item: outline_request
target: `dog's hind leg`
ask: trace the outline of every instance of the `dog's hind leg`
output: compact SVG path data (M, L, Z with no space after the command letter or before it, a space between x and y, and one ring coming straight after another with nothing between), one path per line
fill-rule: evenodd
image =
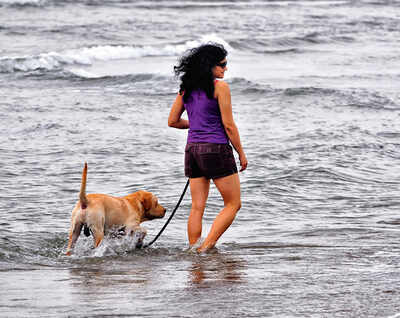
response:
M104 226L105 222L104 217L100 216L96 218L94 224L92 224L89 226L91 231L93 235L94 243L94 247L97 248L100 244L102 241L104 237Z
M94 247L97 248L100 244L102 241L104 237L104 231L100 231L92 228L92 232L94 240Z
M94 247L97 248L100 244L104 237L105 223L105 213L102 207L97 206L93 206L90 211L91 212L87 214L85 221L87 229L86 228L86 233L87 233L91 232L93 236L94 242Z
M81 232L83 225L83 223L76 223L72 225L70 230L69 237L68 247L67 248L66 255L70 256L72 252L72 250Z

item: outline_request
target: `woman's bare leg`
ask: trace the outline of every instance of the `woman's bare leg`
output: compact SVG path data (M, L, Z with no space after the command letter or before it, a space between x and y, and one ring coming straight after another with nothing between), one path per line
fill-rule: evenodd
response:
M198 178L190 178L190 186L192 202L192 206L189 217L188 222L188 237L190 246L194 245L198 240L201 236L202 230L202 219L204 212L209 192L210 184L210 180L203 177Z
M227 229L232 223L237 213L241 206L240 191L240 182L239 177L237 173L226 177L220 178L213 180L222 197L224 201L224 207L219 213L215 219L208 235L198 250L203 251L208 249L214 247L217 241L220 237Z

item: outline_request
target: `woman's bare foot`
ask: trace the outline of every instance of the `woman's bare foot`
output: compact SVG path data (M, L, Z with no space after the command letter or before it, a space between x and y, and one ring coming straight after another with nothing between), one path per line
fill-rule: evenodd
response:
M203 239L200 237L194 244L190 245L189 246L189 251L193 252L197 252L197 251L201 246L203 242Z
M205 253L211 250L215 249L215 244L204 246L203 244L195 250L199 253Z

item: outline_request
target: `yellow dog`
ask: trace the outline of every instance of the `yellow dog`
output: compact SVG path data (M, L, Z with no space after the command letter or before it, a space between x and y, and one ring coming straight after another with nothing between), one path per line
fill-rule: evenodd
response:
M138 191L123 197L115 197L103 194L90 194L86 195L87 163L85 164L82 175L82 179L79 200L76 204L72 212L71 221L71 226L69 234L69 240L66 255L70 255L83 227L85 235L89 236L91 231L94 239L94 246L98 247L107 232L114 229L122 230L127 234L138 236L137 248L141 246L147 231L139 225L145 221L164 217L166 209L158 203L157 197L150 192L144 191Z

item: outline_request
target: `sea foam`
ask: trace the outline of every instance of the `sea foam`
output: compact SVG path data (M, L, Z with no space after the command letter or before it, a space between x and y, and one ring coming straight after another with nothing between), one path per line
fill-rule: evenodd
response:
M43 53L33 56L11 57L4 57L0 58L0 73L27 72L38 70L54 70L61 69L65 66L72 65L91 65L97 61L107 61L129 59L136 59L141 57L162 56L174 56L179 55L189 49L205 43L212 42L223 44L229 51L233 51L232 47L224 40L215 34L208 34L197 40L191 40L181 44L168 44L164 46L135 46L113 45L86 47L75 49L66 50L61 52L53 52Z
M3 6L43 6L48 1L44 0L0 0L0 7Z

